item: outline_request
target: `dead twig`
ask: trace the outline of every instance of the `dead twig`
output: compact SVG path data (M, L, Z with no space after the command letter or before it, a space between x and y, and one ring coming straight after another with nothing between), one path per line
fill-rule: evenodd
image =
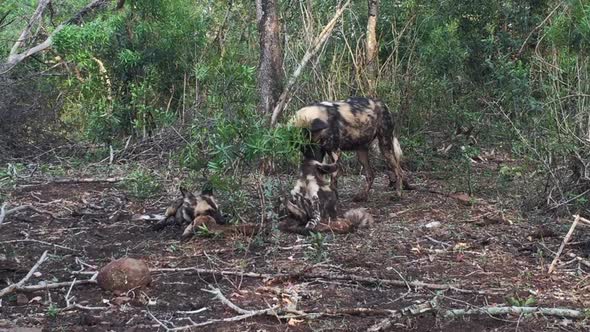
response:
M44 261L45 261L47 257L48 252L47 250L43 252L43 253L39 259L36 263L25 276L20 281L5 288L0 291L0 298L5 295L9 294L17 290L21 290L23 286L24 283L28 281L30 278Z
M227 299L223 294L220 289L216 288L211 288L209 289L201 289L201 290L215 295L214 299L217 299L225 305L237 313L243 315L249 315L254 316L265 315L271 313L275 313L279 306L274 306L270 308L259 310L249 310L243 309L239 307Z
M74 285L76 285L76 278L74 278L74 279L71 283L69 288L65 296L66 305L67 306L62 309L59 310L61 311L65 311L73 309L92 310L106 310L110 308L108 307L92 307L84 306L74 303L70 303L70 301L74 299L74 297L70 297L70 294L72 290Z
M78 250L68 247L48 242L40 240L30 239L21 239L19 240L12 240L0 242L0 244L6 244L24 242L32 242L46 245L51 246L58 248L75 252L79 251Z
M554 259L549 267L548 272L550 274L552 273L554 269L565 246L569 240L574 231L577 224L580 219L580 215L576 215L574 220L568 232L564 238L562 243L558 250Z
M204 311L209 310L209 308L208 307L204 307L199 309L190 311L176 311L176 313L181 314L183 314L187 315L200 313Z
M201 327L211 325L220 322L233 322L242 320L257 316L272 314L275 317L275 310L279 308L279 306L275 306L267 309L257 310L247 310L239 307L230 301L223 295L219 289L215 288L208 289L201 289L216 296L213 298L220 300L224 305L241 315L223 319L214 319L199 323L192 322L192 325L171 328L156 318L152 313L148 311L148 314L161 326L167 331L179 331L191 329L197 327Z

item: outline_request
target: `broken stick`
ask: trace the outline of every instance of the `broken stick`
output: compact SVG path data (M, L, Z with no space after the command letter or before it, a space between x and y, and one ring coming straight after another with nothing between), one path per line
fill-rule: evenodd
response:
M549 267L548 272L550 274L552 273L566 244L568 243L570 238L574 231L579 220L580 220L580 216L576 214L574 221L571 226L568 232L564 238L562 243L554 259Z
M9 294L21 288L22 288L23 284L30 279L30 278L44 261L47 259L48 250L44 251L42 255L37 262L31 269L24 278L21 279L18 283L9 285L9 286L5 288L0 291L0 298L5 295Z

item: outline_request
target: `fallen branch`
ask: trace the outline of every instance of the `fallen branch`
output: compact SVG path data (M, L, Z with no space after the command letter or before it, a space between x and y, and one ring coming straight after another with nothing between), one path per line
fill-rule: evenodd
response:
M192 267L186 268L166 268L150 269L150 272L193 272L197 274L210 274L224 276L235 276L264 279L269 281L274 280L309 279L320 279L341 280L352 281L367 284L373 284L386 285L400 287L406 287L410 286L416 288L424 288L436 290L452 290L461 293L465 293L487 295L493 295L497 292L482 290L461 289L459 284L447 284L427 283L420 281L412 281L384 279L337 273L298 273L290 274L286 273L278 274L271 274L236 271L226 271L220 270L204 269Z
M12 240L0 242L0 244L6 244L24 242L30 242L42 244L62 249L76 252L78 250L68 247L48 242L40 240L30 239L22 239L20 240Z
M13 214L17 212L29 209L40 214L45 214L50 216L54 219L58 220L62 220L63 218L58 217L58 216L51 212L46 210L40 209L32 205L28 204L24 205L7 210L4 209L4 205L2 208L2 212L0 214L0 226L7 215Z
M579 221L586 225L590 226L590 220L589 220L578 215L574 215L575 218L579 218Z
M412 305L404 308L400 310L394 310L392 314L388 317L384 319L371 327L366 331L371 332L380 331L388 329L393 323L393 321L398 319L404 316L414 316L423 313L429 312L435 310L437 307L437 299L436 297L430 301L420 304Z
M284 90L281 94L271 116L271 127L275 126L281 113L290 99L290 93L298 78L301 74L304 68L310 60L322 47L331 34L336 24L350 3L352 1L348 0L336 11L333 17L324 28L321 33L317 36L312 45L305 53L300 63L290 78Z
M587 267L590 267L590 261L588 261L580 257L573 253L569 253L568 256L576 261L577 261L581 264Z
M19 185L19 188L26 188L37 187L42 185L59 184L66 184L89 183L115 183L123 181L127 178L123 177L112 177L110 178L106 178L102 179L98 178L72 178L54 179L48 182L38 183L31 184Z
M65 287L69 287L73 285L91 284L95 284L97 283L95 279L91 278L86 280L76 280L74 283L70 282L58 282L54 283L44 284L25 286L18 287L15 291L28 292L33 292L43 290L61 288Z
M211 293L215 295L214 299L217 299L239 315L230 318L209 320L201 323L196 323L191 320L192 324L185 326L171 328L159 320L148 311L148 313L160 326L164 327L166 331L180 331L214 324L220 322L234 322L258 316L268 315L281 320L298 318L315 319L323 317L333 317L355 315L363 316L372 315L389 315L393 317L399 317L407 315L414 315L425 312L432 311L436 306L436 300L425 303L411 306L398 310L379 309L367 308L351 308L331 309L321 312L306 312L293 309L282 308L279 304L266 309L254 310L248 310L241 308L226 298L219 289L215 288L201 290Z
M50 182L53 183L61 184L80 183L115 183L120 182L125 180L125 177L113 177L109 178L105 178L103 179L95 178L78 178L60 179L56 179Z
M149 310L147 312L153 320L154 320L167 331L180 331L189 330L197 327L201 327L211 325L216 323L229 322L234 322L239 321L253 317L255 315L246 314L248 315L241 315L228 318L220 319L216 319L210 320L200 323L194 323L190 325L178 327L171 328L166 325L155 317Z
M17 283L16 284L12 284L5 288L0 291L0 298L5 295L9 294L17 290L23 289L22 288L24 283L28 281L30 278L44 261L45 261L47 257L48 252L47 250L43 252L43 253L37 262L23 278Z
M547 316L557 316L567 318L585 318L587 314L585 309L554 308L530 307L517 307L513 306L509 307L501 307L487 306L487 307L468 309L452 309L444 311L443 317L448 318L454 318L469 315L479 315L483 314L488 315L498 315L511 314L519 316L526 314L539 314Z
M548 272L550 274L552 273L554 269L565 246L569 240L575 229L580 219L580 215L576 215L574 220L568 232L564 238L562 243L559 248L554 259L549 267Z
M467 309L458 309L438 310L440 316L449 319L471 315L485 315L496 316L510 314L517 316L528 314L539 314L547 316L555 316L567 318L583 319L587 317L587 310L583 309L555 308L529 307L517 307L513 306L509 307L486 306L486 307ZM391 316L370 327L367 331L370 332L382 331L390 328L394 321L404 316L415 315L432 311L437 310L436 298L431 301L426 303L402 309Z

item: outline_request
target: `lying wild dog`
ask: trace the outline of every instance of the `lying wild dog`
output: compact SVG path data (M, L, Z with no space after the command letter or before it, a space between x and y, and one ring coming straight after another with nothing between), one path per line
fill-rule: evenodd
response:
M181 225L187 223L189 224L183 233L183 237L190 235L194 227L195 220L200 217L211 217L216 223L221 225L226 223L225 219L220 210L213 195L213 190L210 184L206 184L197 196L180 186L180 191L183 197L174 201L166 210L164 219L152 226L152 230L159 230L170 224L176 223Z
M279 224L279 229L283 231L307 235L311 231L343 233L348 233L359 227L365 227L373 223L373 217L364 209L353 209L346 212L343 219L337 217L337 195L325 178L338 170L335 164L325 164L309 158L305 158L301 166L299 177L290 193L290 197L286 205L291 219Z
M299 222L307 228L313 228L319 223L322 218L336 218L337 212L337 195L325 177L334 173L337 169L337 164L325 164L309 158L305 158L301 165L299 176L287 202L287 209L291 217Z
M374 174L369 161L369 147L376 138L382 154L392 172L388 174L391 186L396 184L397 194L401 197L402 184L409 188L408 184L403 178L403 174L401 166L402 151L397 137L394 132L394 120L393 115L384 103L379 100L360 97L353 97L343 101L326 101L317 103L301 108L290 121L290 124L303 129L313 144L303 146L302 151L305 157L321 161L327 156L334 162L337 162L342 151L356 151L357 157L366 172L366 187L354 197L354 201L365 201L368 197L374 178ZM332 177L332 189L337 188L337 172Z

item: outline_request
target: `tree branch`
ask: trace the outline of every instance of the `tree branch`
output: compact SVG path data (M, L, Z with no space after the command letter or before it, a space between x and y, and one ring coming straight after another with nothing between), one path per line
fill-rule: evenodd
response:
M478 315L485 314L494 316L495 315L511 314L515 315L532 314L540 314L548 316L556 316L570 318L585 318L586 314L584 310L579 309L559 308L526 307L517 307L513 306L509 307L505 307L487 306L487 307L468 309L452 309L444 311L443 317L448 318L452 318L470 315Z
M4 74L8 72L21 62L31 56L47 49L51 47L55 36L60 31L66 26L72 24L79 24L86 15L99 8L111 2L113 0L94 0L68 20L64 22L54 29L52 33L42 42L35 46L34 46L27 50L20 53L13 53L12 51L6 62L0 64L0 75ZM15 44L17 50L20 45ZM33 22L32 18L31 22Z
M317 36L312 45L306 52L300 63L290 78L277 103L273 111L271 119L271 127L275 126L281 113L291 98L290 93L298 78L301 74L304 68L310 60L322 47L326 41L331 35L336 24L346 9L352 1L348 0L335 12L334 16L324 28L321 33Z
M564 238L562 243L559 248L554 259L550 265L548 271L550 275L553 271L565 246L569 240L575 229L580 219L580 215L576 215L574 220L568 232Z
M8 57L8 61L11 61L16 54L17 54L18 50L25 42L30 36L31 31L33 26L37 24L40 20L45 9L50 2L50 0L41 0L38 5L30 20L25 28L24 28L19 37L11 49Z

